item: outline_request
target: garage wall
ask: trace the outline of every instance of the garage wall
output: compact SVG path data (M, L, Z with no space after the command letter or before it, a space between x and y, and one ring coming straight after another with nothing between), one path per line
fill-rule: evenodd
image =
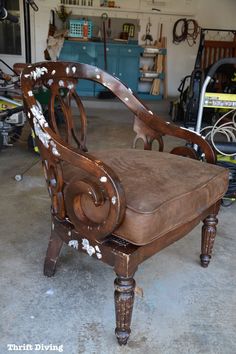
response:
M159 23L163 23L163 35L167 38L167 42L168 92L169 96L175 96L181 79L192 71L195 60L198 47L198 42L193 47L189 47L187 43L183 43L176 45L172 43L172 31L174 23L180 18L184 17L195 18L201 27L209 27L216 28L233 29L235 26L236 0L200 0L196 1L192 0L172 0L160 1L154 0L154 6L151 0L133 0L128 2L125 0L117 0L115 4L125 7L133 8L134 12L123 12L119 11L111 12L104 10L112 17L118 17L127 19L134 18L140 20L140 26L139 43L143 45L142 37L145 32L147 22L149 18L152 24L151 33L155 40L158 36ZM31 15L35 15L35 39L36 43L35 50L35 61L44 60L43 54L46 44L46 40L48 31L49 15L49 10L54 8L59 4L59 0L38 0L39 12ZM94 10L88 10L72 7L73 14L81 16L101 16ZM149 12L152 7L161 8L162 12L153 14Z

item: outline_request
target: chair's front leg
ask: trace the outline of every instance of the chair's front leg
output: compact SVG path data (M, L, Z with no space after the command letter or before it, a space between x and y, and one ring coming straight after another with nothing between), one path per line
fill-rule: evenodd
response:
M134 300L135 280L131 277L125 277L117 275L114 283L115 287L115 294L114 292L115 300L116 322L116 326L115 333L119 344L124 345L126 344L130 335L131 331L130 327Z
M216 233L216 226L218 222L217 215L218 214L211 214L203 221L202 234L201 254L200 256L201 264L204 268L208 267L210 261L215 239Z
M54 275L55 273L57 261L62 247L63 243L62 239L58 236L54 230L52 228L50 238L48 246L44 264L44 275L50 277Z

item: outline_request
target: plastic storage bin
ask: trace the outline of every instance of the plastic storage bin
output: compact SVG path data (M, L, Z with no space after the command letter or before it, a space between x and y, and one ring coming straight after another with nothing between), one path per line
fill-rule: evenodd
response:
M92 21L86 20L70 20L69 23L70 23L69 36L72 37L82 38L84 37L83 30L84 23L87 22L88 29L88 33L87 38L91 38L92 36Z

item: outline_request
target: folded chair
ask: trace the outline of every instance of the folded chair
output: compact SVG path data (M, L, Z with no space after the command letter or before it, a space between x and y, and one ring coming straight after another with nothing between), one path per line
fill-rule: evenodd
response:
M169 123L163 120L151 111L120 81L97 67L78 63L64 62L46 62L27 66L21 76L21 81L26 114L34 131L40 152L48 190L51 200L51 234L44 265L44 274L49 277L54 275L57 261L63 242L76 249L112 266L116 274L115 285L116 336L120 345L126 344L131 332L130 328L135 289L134 275L140 263L184 236L194 228L199 222L203 221L201 254L200 259L202 267L207 267L210 261L216 232L217 218L221 199L227 189L228 181L228 171L215 165L215 154L211 147L200 135ZM76 90L80 79L91 80L102 85L113 93L134 115L135 147L137 140L143 141L144 149L117 149L88 151L86 145L86 134L87 122L85 110ZM35 90L43 85L50 91L49 113L47 121L34 96ZM164 147L163 136L169 136L180 138L182 145L163 153ZM64 118L64 131L58 127L54 109L56 102L60 104ZM159 151L152 151L152 143L156 140L159 144ZM72 119L76 104L77 122Z

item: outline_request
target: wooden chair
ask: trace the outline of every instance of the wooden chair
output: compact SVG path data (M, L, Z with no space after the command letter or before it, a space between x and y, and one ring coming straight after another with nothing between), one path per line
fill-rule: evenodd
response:
M206 268L210 261L216 232L217 218L221 198L227 190L228 174L226 170L214 165L215 161L215 154L211 147L200 135L164 121L151 111L120 81L98 68L86 64L63 62L46 62L27 66L22 73L21 80L26 114L35 133L40 151L48 189L51 200L51 234L44 266L44 275L54 276L57 261L63 242L76 249L112 266L116 274L115 285L116 334L119 344L126 344L129 337L135 286L134 276L139 264L161 250L184 236L203 220L201 258L201 265ZM118 149L87 152L86 141L86 131L87 121L85 111L81 101L76 92L76 86L79 79L87 79L101 84L116 95L134 115L137 138L144 141L145 150L129 149ZM43 85L50 90L49 119L46 120L34 96L34 89ZM175 136L183 141L183 146L174 148L171 153L163 152L163 135ZM66 134L62 134L57 124L54 109L56 101L60 103L64 116ZM80 119L80 127L77 132L75 124L72 118L72 99L76 102ZM150 151L154 140L159 141L159 151ZM198 146L198 153L190 144ZM60 95L62 89L65 97Z
M234 36L232 41L228 40L203 40L203 47L201 55L201 70L206 73L212 65L221 59L226 58L231 58L236 56L236 35L234 32ZM215 80L214 89L218 92L223 92L224 84L230 81L229 72L228 74L229 68L227 71L227 75L222 70L215 73ZM204 35L205 30L202 30Z

